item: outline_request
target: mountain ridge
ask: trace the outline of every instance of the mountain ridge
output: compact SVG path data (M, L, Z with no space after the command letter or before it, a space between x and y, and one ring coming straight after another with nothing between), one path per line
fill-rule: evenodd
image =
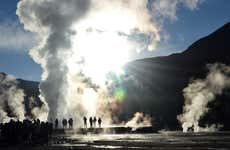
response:
M136 60L127 64L125 68L128 74L134 76L135 80L141 85L140 88L134 88L128 92L133 93L132 90L141 93L137 98L142 99L137 103L138 107L133 110L130 110L131 112L140 111L152 114L154 116L159 120L163 120L162 122L162 126L166 126L173 129L178 129L179 125L177 119L176 120L177 115L182 113L183 104L184 104L183 90L189 83L191 79L204 78L208 71L207 64L220 63L230 65L230 45L229 41L230 37L230 23L228 22L223 26L212 33L205 37L200 39L189 46L185 51L167 56L165 56ZM222 123L227 126L225 127L230 129L230 124L225 117L225 119L219 120L221 113L216 112L215 116L218 116L216 121ZM133 97L128 97L124 109L128 108L128 106L132 105ZM230 113L224 110L223 114L230 117ZM230 107L229 102L225 102L222 104L222 108L224 104ZM224 98L225 100L230 97Z

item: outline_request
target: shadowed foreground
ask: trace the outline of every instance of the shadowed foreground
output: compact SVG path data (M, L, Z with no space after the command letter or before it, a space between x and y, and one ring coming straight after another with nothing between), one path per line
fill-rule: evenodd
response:
M0 149L13 150L19 149L38 150L80 150L84 149L88 150L101 149L147 149L154 149L158 150L161 149L165 150L171 149L178 150L191 149L195 150L220 149L230 149L230 132L201 133L193 133L171 132L162 132L158 134L57 134L52 137L48 146L44 146L28 147L18 146L17 148L7 147Z

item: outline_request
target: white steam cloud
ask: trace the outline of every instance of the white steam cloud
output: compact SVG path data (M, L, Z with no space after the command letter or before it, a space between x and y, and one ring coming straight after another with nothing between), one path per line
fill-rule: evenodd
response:
M69 56L72 52L71 45L71 36L76 32L70 29L73 23L83 17L87 10L90 4L88 0L45 0L23 0L18 3L17 13L21 21L24 25L25 29L37 33L41 41L39 45L30 51L31 56L37 63L41 64L43 71L42 77L42 81L40 85L41 93L41 98L43 98L47 101L50 108L49 115L50 119L55 117L59 118L63 118L70 115L68 111L69 106L75 105L78 101L78 97L72 97L75 99L75 103L70 103L67 95L71 92L68 81L68 74L69 70L68 63Z
M32 97L30 97L29 100L30 103L34 103L36 104L34 104L28 107L31 109L31 112L30 112L33 116L33 118L40 119L42 121L46 121L48 116L49 110L49 108L47 102L42 98L44 97L40 97L41 106L40 104L40 106L35 103L36 100Z
M18 83L18 82L15 77L1 73L0 74L0 123L5 123L9 122L12 118L12 120L19 120L21 121L25 119L25 118L30 119L38 118L42 120L46 120L47 116L48 110L46 102L41 101L41 106L36 105L32 104L36 102L37 101L33 98L29 98L29 101L31 104L30 106L25 106L26 96L23 90L24 89L19 88ZM32 111L30 112L26 112L26 107ZM31 116L26 113L30 113L33 115Z
M215 63L217 64L208 65L209 71L208 76L204 79L200 79L194 80L183 90L185 99L185 104L183 110L183 114L182 114L178 116L178 120L181 122L182 126L184 132L187 132L189 128L193 128L194 132L205 131L215 131L217 127L220 127L220 125L212 125L209 127L203 128L199 126L199 121L203 115L204 116L207 113L209 109L207 104L215 100L216 96L217 95L221 95L224 89L229 88L230 86L230 67L223 64L221 64Z
M22 90L17 87L17 83L16 79L12 76L8 75L0 74L0 123L4 123L8 122L12 119L17 120L22 120L26 117L24 116L25 112L24 105L23 103L24 99L24 94L23 90Z
M148 115L144 115L146 114L139 112L137 112L133 115L135 116L124 125L127 127L132 127L134 129L141 127L152 126L152 118Z
M109 105L116 105L111 101L115 99L108 95L105 84L106 80L106 73L112 71L121 74L120 65L121 66L130 59L132 54L145 49L154 50L157 44L161 39L160 33L161 29L156 20L157 16L155 10L159 2L158 0L153 3L147 0L22 0L18 3L17 14L25 29L37 34L40 40L39 44L30 51L30 55L37 63L41 65L43 70L42 79L40 86L41 94L41 98L48 102L50 108L49 113L49 119L56 118L73 117L78 123L83 115L97 115L106 114L103 108L111 112L111 108L117 108ZM193 0L192 3L196 8L198 2L197 0ZM179 2L190 6L190 2Z

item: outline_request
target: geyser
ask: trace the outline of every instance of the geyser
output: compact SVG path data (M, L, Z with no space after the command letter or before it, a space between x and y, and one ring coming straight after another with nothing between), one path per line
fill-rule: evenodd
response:
M230 87L230 67L223 64L219 64L217 63L215 64L209 64L208 66L209 72L206 78L204 79L198 79L194 80L183 90L185 99L185 103L183 109L183 114L179 115L178 119L182 125L183 131L187 132L189 128L193 128L194 132L205 131L215 131L221 125L214 125L208 126L205 128L200 127L199 125L199 121L201 118L203 116L208 112L209 108L208 109L208 104L216 99L216 95L218 95L222 94L223 90Z
M10 121L11 119L17 121L15 120L19 120L21 121L26 118L31 119L38 118L43 119L47 118L47 114L48 110L47 105L46 103L41 101L41 105L39 107L37 104L33 104L35 103L35 99L31 98L28 99L30 100L26 100L26 96L23 90L19 86L19 84L15 77L11 75L7 75L2 73L0 73L0 123L6 123ZM25 101L30 101L31 105L25 105Z
M22 89L18 88L16 79L12 76L8 75L0 74L0 115L0 123L5 123L10 121L11 119L16 120L23 120L25 117L25 110L23 102L24 100L24 93Z
M112 99L110 96L100 96L101 92L106 95L106 86L104 85L106 80L106 73L111 71L120 72L119 67L129 60L129 55L142 45L135 39L130 38L133 35L141 34L145 36L149 36L149 41L146 46L152 50L155 46L156 42L160 40L157 28L151 20L151 16L147 8L147 0L142 1L136 0L131 2L123 0L113 1L80 0L21 0L18 4L17 14L24 25L25 29L37 34L40 40L39 44L30 51L30 55L37 63L41 65L43 70L42 81L40 85L41 93L41 97L47 101L50 108L49 115L49 119L56 118L72 117L76 120L82 119L79 116L97 114L97 104L98 99Z
M171 4L165 1L164 5L157 0L153 5L151 1L145 0L65 0L22 0L18 2L17 10L17 14L25 29L29 31L37 34L39 41L37 46L30 50L30 54L34 61L41 65L43 72L40 87L41 99L47 101L49 108L49 119L71 117L79 123L84 115L103 115L110 121L113 119L112 114L116 111L119 106L114 102L116 98L109 94L107 86L115 83L105 77L108 72L114 72L118 75L123 72L120 68L125 62L129 61L134 54L142 50L153 50L161 39L160 34L160 27L156 21L159 16L154 13L161 12L155 7L159 7L162 11ZM197 6L198 1L196 0L193 3L176 0L174 0L175 4L170 10L175 13L177 5L183 3L190 8L190 4L194 5L191 9ZM169 15L162 13L162 18Z

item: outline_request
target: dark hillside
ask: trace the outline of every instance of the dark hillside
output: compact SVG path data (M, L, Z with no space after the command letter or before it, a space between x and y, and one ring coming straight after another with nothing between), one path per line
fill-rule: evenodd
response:
M151 113L157 120L161 120L163 126L171 128L177 128L178 124L176 116L181 113L184 100L182 90L188 85L190 78L203 78L207 72L206 65L210 63L222 63L230 65L230 23L228 23L213 33L199 40L188 47L188 49L181 53L173 54L169 56L143 59L131 62L125 66L129 74L133 75L137 81L141 86L139 87L129 86L127 91L131 93L136 93L135 97L131 96L127 96L124 107L127 107L126 111L130 113L137 111L143 111L147 113ZM223 103L218 105L222 112L215 115L224 115L215 118L223 118L217 121L230 125L226 120L229 120L230 114L227 110L230 108L221 109L224 107L230 106L230 102L225 101L226 99L230 99L229 95L223 95ZM127 110L129 105L133 105L132 111ZM138 90L138 92L134 92L134 90ZM226 127L230 130L230 126ZM127 95L132 95L128 93Z

